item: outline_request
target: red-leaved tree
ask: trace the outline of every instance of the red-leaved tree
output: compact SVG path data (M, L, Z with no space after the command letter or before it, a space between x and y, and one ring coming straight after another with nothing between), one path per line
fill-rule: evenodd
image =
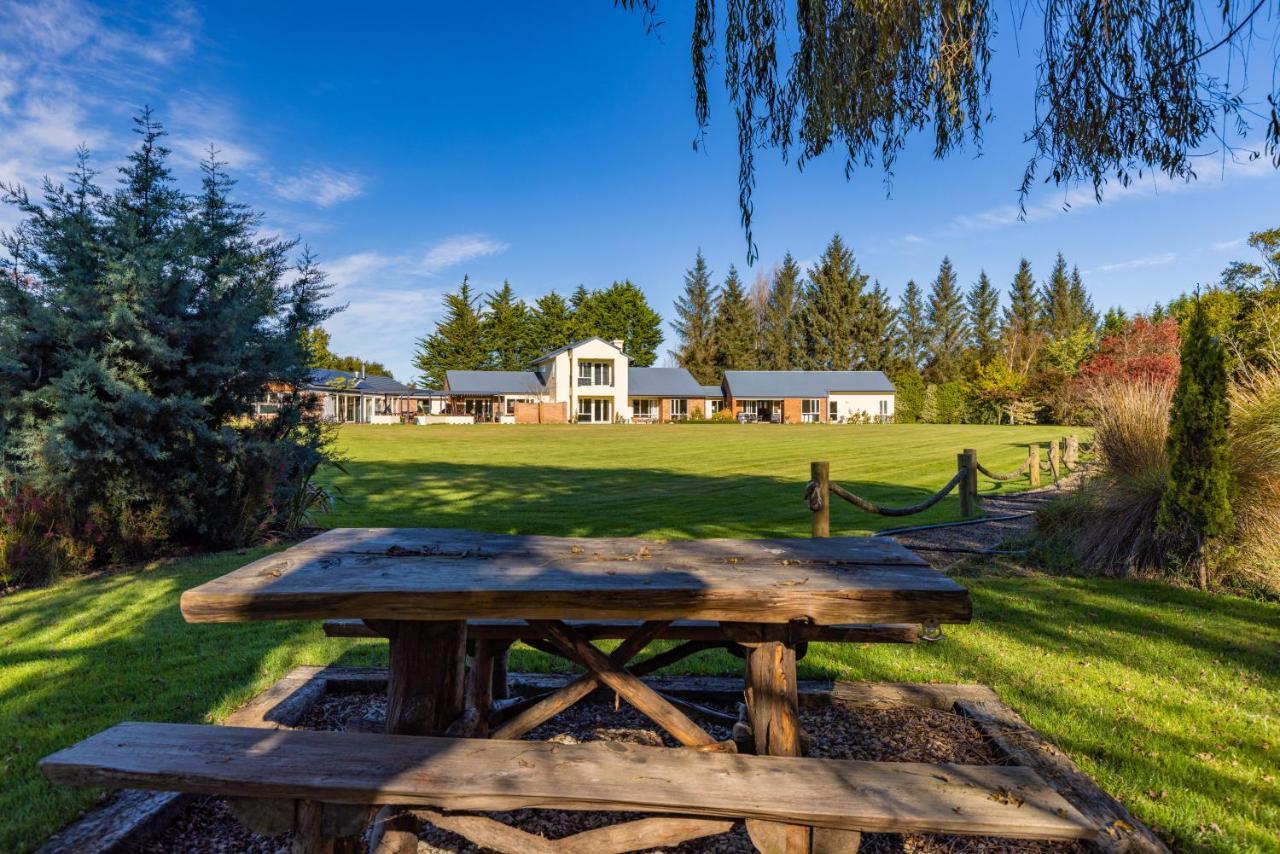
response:
M1112 381L1142 381L1172 385L1177 381L1180 363L1179 351L1180 345L1178 325L1175 319L1169 317L1154 323L1145 317L1136 317L1124 334L1107 336L1100 342L1097 350L1080 368L1077 382L1088 388Z

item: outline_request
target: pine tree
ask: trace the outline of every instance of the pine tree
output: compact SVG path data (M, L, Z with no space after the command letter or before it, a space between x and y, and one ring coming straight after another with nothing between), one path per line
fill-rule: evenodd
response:
M1051 341L1057 341L1068 337L1077 329L1079 321L1078 313L1072 293L1070 278L1067 271L1067 265L1062 253L1058 253L1054 266L1043 289L1041 326Z
M422 381L427 388L442 389L444 385L446 372L450 370L476 370L492 368L491 358L484 339L484 320L478 308L479 295L474 293L468 279L465 275L457 293L446 294L444 318L437 322L434 332L418 341L414 364L421 373Z
M1015 373L1025 376L1029 373L1039 354L1043 341L1041 325L1042 308L1029 261L1023 257L1010 287L1009 305L1004 309L1001 336L1006 360Z
M1197 299L1182 340L1181 368L1172 403L1168 438L1169 476L1159 507L1157 526L1171 562L1195 567L1200 586L1207 589L1210 551L1235 528L1231 500L1233 488L1230 453L1227 354L1219 339L1212 334L1209 316L1201 300Z
M850 251L846 248L840 236L835 234L816 264L809 272L809 283L805 293L804 324L807 342L805 367L822 370L850 370L860 357L855 348L862 305L862 292L868 277L859 270Z
M1070 292L1073 316L1077 327L1082 327L1091 333L1096 332L1099 321L1098 313L1083 282L1078 266L1073 266L1070 281Z
M865 370L890 370L894 367L896 346L892 333L897 321L897 313L886 290L876 281L871 290L863 295L859 326L860 334L855 348L862 356L856 367Z
M488 362L495 370L525 370L534 356L529 341L530 329L528 308L516 295L510 283L504 280L502 288L488 296L483 325L484 345L489 354Z
M923 368L928 352L929 332L924 303L920 288L913 280L909 280L900 301L900 306L897 316L896 333L899 356L913 372L918 372Z
M735 268L731 265L724 284L717 299L713 329L716 357L716 374L721 377L724 371L749 369L754 368L754 343L756 339L755 317Z
M761 324L761 338L759 368L770 370L792 370L802 366L804 357L804 337L801 318L801 271L789 251L779 266L774 270Z
M137 559L166 541L209 546L239 545L272 518L273 501L288 501L296 464L324 457L310 441L298 397L289 397L271 423L248 426L246 416L269 383L297 387L309 378L307 333L333 313L320 305L329 292L324 274L306 253L295 266L288 261L295 244L261 236L261 215L232 200L233 182L213 155L203 162L201 190L190 196L181 191L169 169L163 129L147 110L134 121L139 143L128 157L113 192L98 187L84 151L67 187L47 180L39 202L19 186L5 186L0 194L24 219L3 240L10 259L0 262L0 457L5 475L48 499L69 537L77 537L92 510L107 540L84 545L102 558Z
M978 279L969 292L966 298L966 306L970 335L970 345L978 362L985 365L997 355L998 343L999 295L983 270Z
M687 369L700 384L712 384L717 380L715 345L712 334L715 312L716 294L704 256L700 250L696 254L694 267L686 271L684 292L675 303L676 318L672 325L680 339L679 348L672 353L678 365Z
M531 353L535 356L552 351L571 342L572 338L572 315L569 305L561 295L553 291L537 299L529 321L529 338Z
M937 277L932 285L928 301L927 316L930 329L929 358L925 374L927 379L939 383L957 379L961 371L963 354L968 333L963 302L954 270L948 257L943 257Z

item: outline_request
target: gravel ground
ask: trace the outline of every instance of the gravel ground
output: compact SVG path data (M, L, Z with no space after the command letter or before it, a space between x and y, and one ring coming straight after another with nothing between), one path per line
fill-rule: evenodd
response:
M972 724L960 716L930 709L858 709L837 705L801 710L802 723L812 739L811 755L829 758L994 765L999 759ZM268 838L255 835L241 827L219 798L206 798L195 802L166 832L139 850L153 854L163 852L283 854L289 851L290 835ZM674 746L674 742L634 709L625 705L616 710L607 702L583 702L528 734L527 739L574 743L601 740ZM860 851L872 854L887 852L1066 852L1079 850L1073 844L1024 842L981 838L914 835L866 834ZM304 728L327 730L365 729L380 726L385 716L385 697L374 694L330 695L315 706L301 724ZM538 810L522 810L490 816L552 839L641 816L636 815ZM755 850L741 826L728 834L696 840L668 850L685 853L747 854ZM482 850L460 838L427 825L423 831L418 854L474 854ZM727 729L711 724L706 729L717 738L729 738Z
M981 507L986 517L1001 517L1022 514L1017 518L999 521L985 521L968 525L932 528L890 535L895 539L918 553L935 568L944 570L970 556L973 551L995 550L1007 543L1022 539L1031 532L1034 520L1031 513L1078 485L1081 474L1077 472L1065 478L1057 485L1050 484L1037 489L1003 495L986 492L982 494ZM909 524L909 520L903 519L904 527Z

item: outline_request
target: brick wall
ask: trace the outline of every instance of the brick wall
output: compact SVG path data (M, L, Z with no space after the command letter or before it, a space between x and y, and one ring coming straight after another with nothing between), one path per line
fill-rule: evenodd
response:
M538 403L518 402L513 405L513 413L517 424L534 424L538 423L551 424L558 424L567 423L566 403Z

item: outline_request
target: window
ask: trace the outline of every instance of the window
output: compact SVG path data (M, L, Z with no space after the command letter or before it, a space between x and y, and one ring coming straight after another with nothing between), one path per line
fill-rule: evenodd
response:
M708 417L717 413L723 408L723 400L716 399L708 400L708 411L707 413Z
M657 401L646 398L637 398L632 401L633 417L639 419L650 419L656 416L656 405Z
M882 417L886 417L889 413L888 408L889 402L885 399L881 399L879 403L879 413Z
M579 361L578 386L583 387L610 387L614 386L613 377L613 363L606 361Z
M829 400L828 407L828 421L833 424L839 420L838 411L838 402L835 400Z
M254 402L255 414L259 416L277 414L284 403L284 394L274 391L268 391L258 400Z
M510 415L514 415L515 411L515 405L518 403L536 403L535 399L531 397L506 397L506 414Z
M670 416L672 420L684 420L688 418L688 399L670 399L669 406Z
M583 423L610 423L612 419L612 400L608 398L580 398L578 406L578 422Z
M746 416L747 420L756 421L782 421L783 402L779 400L755 399L746 399L741 402L742 413Z
M821 421L822 404L822 399L804 399L802 402L801 421L807 423Z

